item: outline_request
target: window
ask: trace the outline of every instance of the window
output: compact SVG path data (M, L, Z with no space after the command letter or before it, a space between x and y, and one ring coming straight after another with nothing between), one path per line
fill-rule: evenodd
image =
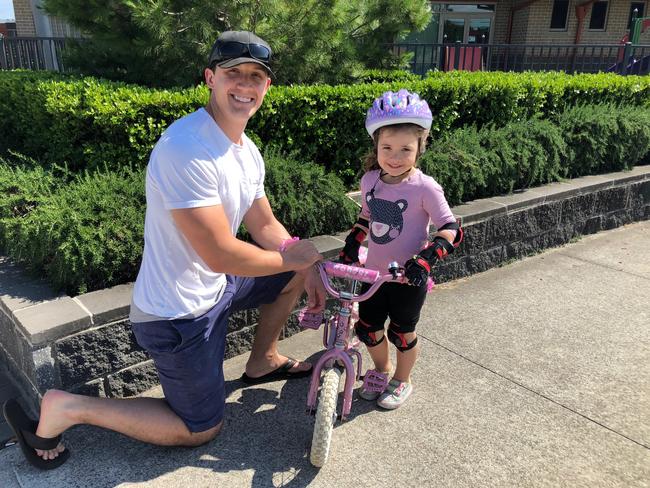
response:
M53 37L82 37L79 29L72 27L64 20L58 17L51 16L49 19Z
M627 27L628 31L631 27L633 13L636 8L637 12L637 18L639 18L643 17L644 13L645 2L632 2L630 8L630 12L627 25Z
M565 30L567 27L567 22L569 6L569 0L555 0L553 3L553 7L551 16L551 20L550 29L554 29Z
M605 30L607 14L608 6L608 1L597 1L592 4L591 12L591 16L589 26L589 30Z
M434 3L430 5L433 12L443 12L474 13L495 12L495 4L468 4L464 5L452 4L442 4Z

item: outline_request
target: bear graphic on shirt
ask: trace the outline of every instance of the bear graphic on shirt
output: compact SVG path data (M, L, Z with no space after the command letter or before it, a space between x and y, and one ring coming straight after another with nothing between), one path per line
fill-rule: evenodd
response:
M374 192L367 192L365 196L371 215L370 237L375 244L386 244L397 238L401 233L404 225L403 212L407 209L408 205L407 201L403 199L398 200L394 202L374 197Z

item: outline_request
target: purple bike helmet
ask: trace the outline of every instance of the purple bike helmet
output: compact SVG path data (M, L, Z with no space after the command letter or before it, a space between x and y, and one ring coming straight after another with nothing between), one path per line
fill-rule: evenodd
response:
M402 89L397 92L388 91L378 98L374 100L373 104L367 113L365 125L368 132L371 137L379 128L390 125L405 123L413 123L427 130L430 129L432 122L432 114L426 101L420 99L418 95L405 89Z

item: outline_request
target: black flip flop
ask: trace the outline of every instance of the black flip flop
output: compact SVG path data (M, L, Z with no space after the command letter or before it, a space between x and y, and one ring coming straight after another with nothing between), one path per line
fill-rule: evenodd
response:
M260 377L251 377L244 373L240 379L243 382L249 385L255 385L269 382L292 379L303 378L312 375L312 367L304 371L291 372L291 370L298 361L292 358L288 358L284 364L276 369Z
M42 470L47 470L54 469L62 465L70 456L70 452L67 448L55 458L51 460L46 460L39 456L34 449L47 450L55 449L61 441L61 435L54 438L43 438L35 434L39 422L37 422L28 417L16 400L12 399L4 403L3 408L4 417L14 432L18 442L26 459L34 466Z

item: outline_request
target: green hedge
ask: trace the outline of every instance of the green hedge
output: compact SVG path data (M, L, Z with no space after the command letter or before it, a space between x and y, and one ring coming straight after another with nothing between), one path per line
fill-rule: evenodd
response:
M56 289L62 289L71 294L76 294L134 280L139 268L143 244L143 227L145 211L144 183L144 169L132 171L122 167L117 171L78 175L70 182L60 181L53 193L38 196L36 205L19 217L0 219L0 226L3 236L4 252L19 262L23 263L36 274L47 278ZM0 181L14 170L7 161L0 161Z
M419 81L423 78L421 76L402 69L365 69L354 79L355 83L384 83L401 82L399 83L408 82Z
M272 87L262 107L249 124L248 131L264 144L273 143L300 154L302 160L312 160L343 177L347 186L355 183L360 157L368 148L370 141L364 129L365 112L374 98L386 90L405 87L418 93L428 101L434 113L433 136L438 137L451 129L469 126L481 127L491 124L497 127L535 117L554 120L567 108L583 103L598 102L650 106L650 78L610 74L576 75L545 73L452 72L431 74L425 79L407 78L389 83L370 83L351 86L314 86ZM155 90L87 78L43 76L18 71L0 73L0 147L9 148L50 163L67 162L71 170L100 168L105 165L144 165L153 145L161 133L172 121L204 104L208 95L206 87L177 91Z
M124 167L110 171L105 170L75 174L58 167L45 170L27 159L15 157L0 159L0 246L2 252L23 263L37 275L46 277L56 289L62 289L72 295L133 281L137 274L141 260L145 211L144 170ZM349 226L357 211L356 204L346 197L342 182L333 174L324 174L324 168L284 156L278 150L266 152L267 168L266 190L276 214L292 234L307 237L336 232Z
M566 111L558 120L568 146L568 152L566 176L570 178L584 175L617 171L630 168L637 164L650 164L650 110L633 107L621 107L594 105L575 106Z
M58 166L45 169L32 160L15 156L0 160L0 244L3 252L26 264L38 274L47 276L56 288L75 294L135 280L141 257L145 207L143 167L76 173ZM574 106L550 120L533 119L508 123L504 126L490 125L457 129L433 141L420 161L421 168L440 182L451 205L476 198L501 194L570 177L628 169L639 163L650 163L650 108L606 105ZM287 155L269 145L264 154L267 165L266 189L276 215L292 234L307 237L345 230L354 220L358 208L344 194L344 184L332 173L326 173L322 166L303 162L297 154Z
M631 169L634 165L650 163L650 108L603 104L572 107L555 117L556 121L534 119L509 123L500 128L493 126L461 128L433 141L419 163L424 172L433 176L444 188L448 201L453 205L478 198L503 194L568 178Z

